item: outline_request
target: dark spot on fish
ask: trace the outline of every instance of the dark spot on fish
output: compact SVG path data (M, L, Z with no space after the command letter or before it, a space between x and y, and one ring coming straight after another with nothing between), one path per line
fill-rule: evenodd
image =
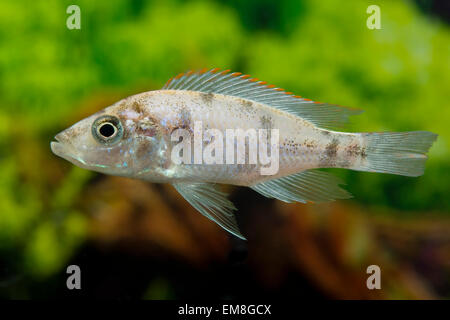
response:
M207 93L201 93L200 96L204 104L205 103L207 105L211 105L212 102L214 98L214 94L211 92Z
M267 137L267 141L271 141L271 137L273 124L272 118L269 116L264 115L260 117L260 121L261 127L262 129L267 130L266 137Z
M360 156L364 159L367 157L366 148L364 147L362 147L360 152Z
M254 111L253 102L249 100L243 99L241 101L241 105L243 109L244 111L245 109L245 111L250 113Z
M330 131L324 130L322 130L321 133L325 136L326 136L330 135Z
M294 140L285 140L281 145L281 149L286 151L293 155L297 155L299 153L299 149L301 145L301 144L294 142Z
M316 147L317 145L317 143L315 141L309 140L306 139L303 144L306 147L310 149L312 149Z
M336 162L337 150L339 143L339 142L335 137L330 143L326 145L325 150L319 161L320 161L320 166L324 168L329 167L336 167L337 163Z
M359 156L363 158L366 158L367 156L365 148L356 143L349 145L346 149L346 151L347 155L351 157L355 157Z
M189 110L183 107L180 111L178 116L179 120L175 125L166 125L164 130L170 134L168 135L172 135L174 131L178 129L182 129L188 131L192 137L194 132L192 122L192 116Z
M135 111L135 112L139 114L143 114L145 113L145 109L138 101L134 101L132 104L131 109Z
M336 157L337 153L337 148L339 144L339 141L335 138L328 144L327 145L325 151L325 155L326 153L327 157L331 159Z
M185 108L182 108L180 112L180 116L179 117L181 122L179 126L181 128L190 128L192 120L191 118L191 114L189 110Z
M360 154L361 149L359 145L355 143L350 145L346 148L346 152L348 156L352 156L352 157L356 156Z
M272 118L269 116L264 115L260 117L261 128L263 129L270 130L272 128L273 124Z
M150 140L146 139L141 139L136 150L136 159L140 159L148 157L151 152L152 152L153 144Z
M119 113L121 113L125 111L126 109L127 111L128 106L128 102L129 100L127 99L125 99L123 100L119 102L118 101L118 105L117 109Z

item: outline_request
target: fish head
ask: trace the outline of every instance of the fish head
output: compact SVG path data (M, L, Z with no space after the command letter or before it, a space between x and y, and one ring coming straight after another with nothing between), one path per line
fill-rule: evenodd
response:
M161 163L163 144L158 124L148 115L134 111L137 102L127 98L80 121L54 136L56 141L51 142L51 150L57 155L82 168L112 175L136 177Z

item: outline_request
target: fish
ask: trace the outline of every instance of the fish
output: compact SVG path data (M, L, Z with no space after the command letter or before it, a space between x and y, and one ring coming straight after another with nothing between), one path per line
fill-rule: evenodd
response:
M351 116L361 114L361 110L314 101L307 99L245 74L215 68L182 73L172 78L159 90L145 92L127 97L80 121L56 135L50 146L53 153L82 168L106 174L139 179L150 182L172 184L185 200L203 215L237 237L246 240L239 228L235 214L236 208L219 186L225 184L248 187L266 197L288 202L315 203L351 198L351 194L341 187L344 182L320 168L341 168L359 171L384 173L415 177L423 175L428 151L438 135L427 131L391 132L346 132L342 130Z

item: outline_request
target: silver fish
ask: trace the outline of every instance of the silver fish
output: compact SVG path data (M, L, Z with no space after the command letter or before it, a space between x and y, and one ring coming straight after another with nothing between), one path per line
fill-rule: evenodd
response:
M124 99L84 119L56 135L50 147L54 153L80 167L107 174L130 177L157 183L171 183L184 198L202 214L239 238L245 239L239 230L233 211L237 209L215 185L228 184L249 187L267 197L289 202L321 202L352 197L349 193L338 186L343 183L332 175L316 168L342 168L363 171L395 174L415 177L423 174L427 152L438 135L426 131L367 133L351 133L336 131L353 115L358 115L361 111L329 104L314 102L240 73L213 69L181 74L169 80L162 89L138 94ZM240 140L227 132L244 134L244 138ZM174 132L187 132L189 136L177 135L174 140ZM207 152L214 161L206 163Z

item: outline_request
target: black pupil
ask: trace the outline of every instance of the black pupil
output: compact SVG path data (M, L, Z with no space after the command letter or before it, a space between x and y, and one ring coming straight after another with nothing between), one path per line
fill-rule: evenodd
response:
M107 138L108 138L114 135L115 131L115 127L111 124L109 123L105 123L107 124L104 124L100 127L99 132L101 135Z

